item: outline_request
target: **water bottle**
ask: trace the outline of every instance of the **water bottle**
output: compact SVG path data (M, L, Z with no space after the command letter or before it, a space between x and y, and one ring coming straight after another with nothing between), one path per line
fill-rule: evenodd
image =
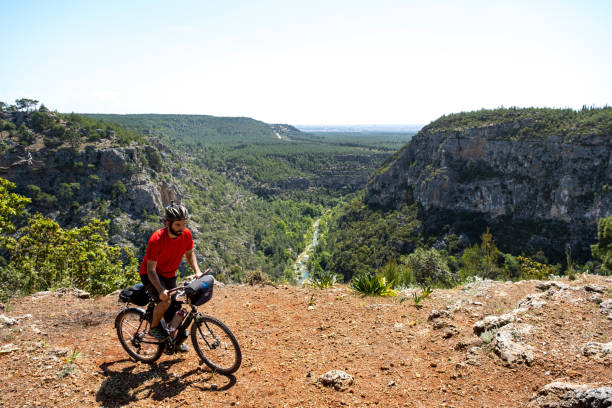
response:
M179 326L183 320L185 316L185 314L184 310L180 309L175 313L175 314L169 325L169 330L173 335L175 331Z

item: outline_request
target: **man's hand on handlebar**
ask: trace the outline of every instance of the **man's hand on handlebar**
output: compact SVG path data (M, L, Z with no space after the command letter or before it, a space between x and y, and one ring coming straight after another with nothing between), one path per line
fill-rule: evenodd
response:
M169 295L167 290L165 288L164 290L160 292L159 297L161 301L165 301L169 299L170 296Z

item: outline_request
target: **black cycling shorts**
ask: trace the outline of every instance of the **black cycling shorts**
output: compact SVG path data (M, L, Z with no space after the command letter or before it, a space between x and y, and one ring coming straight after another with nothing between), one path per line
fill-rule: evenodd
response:
M150 280L147 274L143 274L145 275L140 275L142 283L143 283L149 295L155 302L159 302L159 294L157 290ZM160 283L164 289L168 290L173 289L177 287L177 277L167 278L158 275ZM175 294L171 297L174 301L177 295Z

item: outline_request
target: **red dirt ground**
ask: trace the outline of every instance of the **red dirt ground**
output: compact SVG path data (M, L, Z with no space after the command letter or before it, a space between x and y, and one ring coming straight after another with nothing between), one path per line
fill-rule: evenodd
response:
M233 285L215 288L213 299L199 309L224 321L236 335L242 347L243 364L233 377L214 374L201 364L192 346L187 354L164 356L152 366L132 361L117 340L113 318L124 304L118 304L116 295L93 299L79 299L70 293L27 297L9 302L0 313L12 318L31 315L10 326L0 324L0 350L14 350L0 354L0 405L6 407L188 407L192 406L303 407L377 406L386 407L525 407L538 389L553 381L600 385L612 385L611 358L585 357L581 349L589 341L612 342L612 321L599 309L599 302L612 298L612 278L589 275L567 284L579 288L587 283L605 287L603 294L574 289L568 298L553 298L540 308L534 308L521 315L522 321L535 327L527 343L534 348L534 361L530 364L506 365L473 331L473 324L487 315L500 315L514 310L526 295L541 292L535 288L537 281L513 283L484 282L454 290L437 290L422 302L421 310L414 307L412 299L361 297L346 286L323 290L286 286L281 287ZM343 370L354 377L354 383L341 391L321 385L316 378L332 369ZM82 352L75 360L75 371L63 377L59 375L72 351ZM451 311L450 318L428 320L433 309ZM307 310L313 298L314 310ZM468 350L474 350L468 363ZM457 332L446 330L453 325Z

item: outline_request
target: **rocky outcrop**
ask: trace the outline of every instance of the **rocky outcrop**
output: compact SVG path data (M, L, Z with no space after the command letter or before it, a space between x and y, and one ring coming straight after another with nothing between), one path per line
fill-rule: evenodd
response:
M593 133L567 140L562 136L512 138L519 128L529 128L531 123L514 122L453 131L433 131L431 126L426 127L373 177L366 189L365 202L373 206L399 208L406 203L418 203L426 232L436 233L446 226L458 234L465 233L475 242L488 225L497 243L503 251L533 253L541 249L552 259L557 260L563 257L566 245L570 245L574 257L581 260L590 257L589 245L596 242L597 221L612 214L612 135Z
M0 155L0 167L10 168L0 176L17 184L16 192L31 198L32 202L28 207L30 212L38 212L57 221L63 226L76 226L93 216L111 218L110 233L111 243L139 248L146 240L142 238L150 233L147 223L149 215L156 215L172 200L181 202L182 192L170 182L162 180L158 171L162 169L161 156L168 154L150 146L110 147L104 148L90 145L80 151L68 148L35 148L29 147L27 151L19 144ZM25 157L31 157L30 163L17 166L9 165Z
M542 407L553 408L589 407L596 408L612 407L612 387L607 386L597 387L561 382L551 382L543 387L534 395L527 407L534 408L538 408Z

